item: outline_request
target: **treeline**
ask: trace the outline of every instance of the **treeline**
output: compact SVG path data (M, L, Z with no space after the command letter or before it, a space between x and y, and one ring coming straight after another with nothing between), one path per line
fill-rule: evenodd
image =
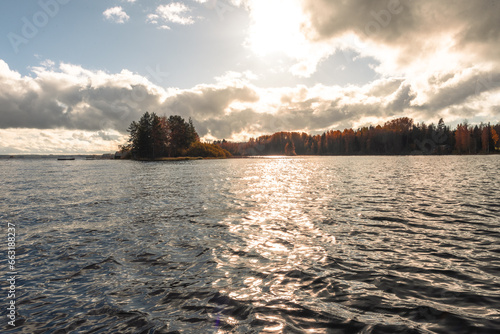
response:
M152 160L170 157L180 157L184 156L195 157L210 157L225 158L231 156L229 152L214 144L201 143L191 119L187 122L180 116L161 117L153 113L146 112L138 122L133 121L127 130L130 135L127 143L119 148L123 158L130 158L140 160Z
M500 152L500 124L495 125L483 124L471 126L466 123L460 124L453 130L444 124L441 118L438 125L419 123L415 124L412 118L403 117L386 122L383 126L379 125L359 128L355 130L351 129L328 131L320 135L310 135L305 133L291 132L278 132L272 135L268 135L252 138L247 142L229 142L224 140L213 142L218 146L228 151L235 156L270 155L394 155L417 154L472 154Z

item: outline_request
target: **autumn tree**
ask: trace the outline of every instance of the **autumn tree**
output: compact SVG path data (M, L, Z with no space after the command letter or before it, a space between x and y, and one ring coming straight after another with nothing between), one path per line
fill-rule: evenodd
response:
M481 148L482 152L487 153L489 153L490 135L491 131L490 130L490 125L486 126L480 125L482 126L481 133Z
M285 155L290 156L295 156L296 154L295 150L295 146L293 142L294 141L288 141L286 144L284 149Z
M495 149L500 149L500 139L498 134L496 130L492 126L491 131L491 136Z
M470 135L468 125L466 121L464 124L461 124L457 125L457 129L455 132L455 147L458 153L470 153Z
M420 123L415 124L413 120L406 117L402 117L387 122L383 125L364 127L356 129L330 130L318 135L309 135L305 133L289 132L278 132L271 135L264 135L257 138L251 138L248 142L238 143L223 141L215 142L219 146L228 150L234 155L251 155L290 154L293 146L297 155L336 155L369 154L373 155L384 154L451 154L454 148L456 153L467 154L482 152L494 152L496 147L500 146L499 136L500 130L500 124L493 126L483 124L473 127L465 123L459 124L453 132L441 118L437 125Z

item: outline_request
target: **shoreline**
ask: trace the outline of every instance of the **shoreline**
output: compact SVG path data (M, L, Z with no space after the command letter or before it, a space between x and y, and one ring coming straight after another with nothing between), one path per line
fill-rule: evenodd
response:
M275 154L265 155L240 156L222 157L166 157L154 159L128 159L109 157L111 156L105 157L93 155L72 154L56 155L39 155L35 154L19 155L0 155L0 160L25 159L41 159L70 160L66 158L76 158L73 160L86 160L90 161L95 160L121 160L144 161L183 161L198 160L233 159L247 159L258 158L281 157L286 157L290 158L297 157L344 157L348 156L355 157L378 156L378 157L389 156L500 156L500 152L491 152L489 153L463 154L401 154L397 155L393 154L353 154L331 155L279 155Z

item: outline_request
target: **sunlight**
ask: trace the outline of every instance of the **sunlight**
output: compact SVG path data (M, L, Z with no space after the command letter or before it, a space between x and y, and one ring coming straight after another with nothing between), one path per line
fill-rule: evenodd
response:
M252 3L252 21L247 42L252 50L260 56L264 56L279 52L283 52L288 55L292 56L301 53L301 44L305 41L300 29L300 25L304 20L299 1L293 0L289 1L277 0L271 0L269 1L256 1Z

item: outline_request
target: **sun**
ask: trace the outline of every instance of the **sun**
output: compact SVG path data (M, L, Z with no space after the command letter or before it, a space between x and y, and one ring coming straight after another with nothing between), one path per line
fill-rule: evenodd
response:
M251 24L249 30L249 35L246 43L254 53L260 56L265 56L277 53L282 53L294 58L301 54L301 46L305 42L305 38L302 33L300 27L304 19L300 2L296 0L269 0L265 1L253 1L251 4Z
M304 9L300 0L256 0L248 2L248 7L250 15L250 24L245 44L255 54L260 57L273 57L273 59L290 60L295 64L288 69L293 76L308 77L316 71L318 63L332 54L335 50L335 46L328 41L313 41L307 35L308 27L310 27L310 18Z

